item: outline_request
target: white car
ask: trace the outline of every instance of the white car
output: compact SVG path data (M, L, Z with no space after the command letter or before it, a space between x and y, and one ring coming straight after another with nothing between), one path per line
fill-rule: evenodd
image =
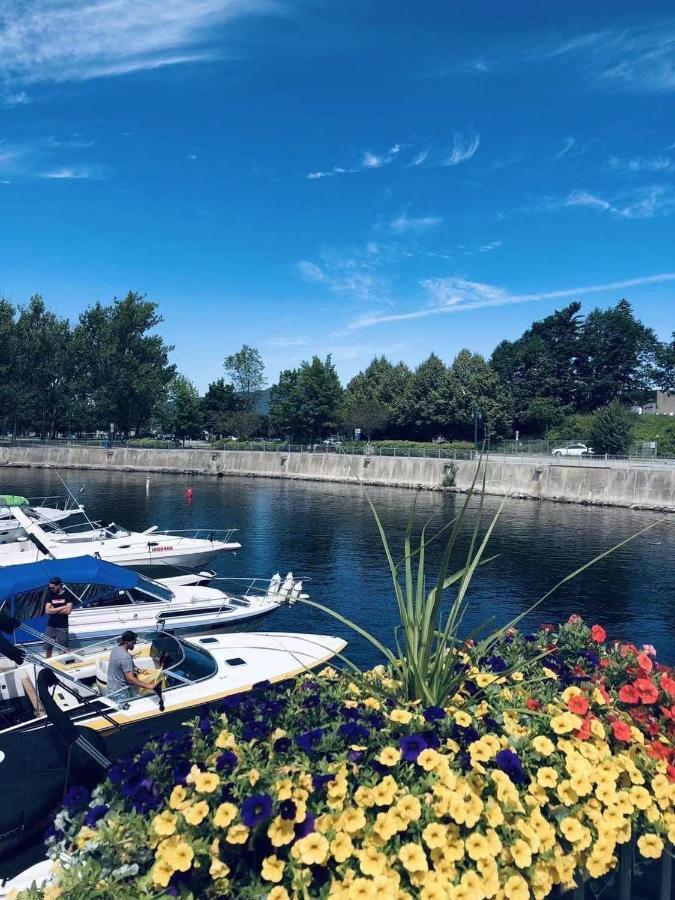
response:
M579 457L593 454L593 450L585 444L580 442L567 443L564 447L557 447L552 450L552 455L560 457L561 456Z

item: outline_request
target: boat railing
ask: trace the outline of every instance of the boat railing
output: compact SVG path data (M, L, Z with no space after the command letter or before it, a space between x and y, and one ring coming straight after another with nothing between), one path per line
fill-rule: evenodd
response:
M26 498L30 507L34 509L38 507L50 508L62 511L73 511L81 509L81 505L76 502L70 496L54 495L52 496L32 497Z

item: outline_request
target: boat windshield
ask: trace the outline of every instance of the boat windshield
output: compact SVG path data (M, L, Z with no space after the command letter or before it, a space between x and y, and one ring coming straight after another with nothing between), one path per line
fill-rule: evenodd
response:
M138 582L137 591L141 592L145 595L152 595L151 597L145 596L136 596L136 591L134 591L134 600L138 599L142 601L160 598L159 599L168 601L174 598L173 592L169 588L141 575Z

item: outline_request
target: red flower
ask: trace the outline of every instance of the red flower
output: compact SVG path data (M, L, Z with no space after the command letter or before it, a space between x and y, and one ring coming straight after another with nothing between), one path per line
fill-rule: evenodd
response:
M531 710L538 710L541 705L540 701L530 698L526 702L527 708Z
M662 689L672 697L675 697L675 680L668 673L664 673L661 678L660 683Z
M649 735L653 737L657 737L659 733L659 725L655 722L650 722L647 727L647 731Z
M612 723L612 728L615 739L624 742L630 742L631 738L631 734L630 727L625 723L619 720L617 720Z
M650 657L646 652L643 652L638 655L637 661L639 666L643 671L647 673L651 673L653 668L652 661Z
M600 684L598 688L605 702L606 703L610 703L611 699L609 694L604 685Z
M599 667L604 669L605 668L609 667L611 663L610 659L606 658L604 658L599 661Z
M664 744L659 741L653 741L647 749L647 753L654 758L667 760L669 756L669 748Z
M640 695L637 688L631 684L626 684L621 687L618 693L619 701L630 704L634 704L638 703L640 699Z
M578 614L573 614L569 616L568 621L569 624L577 624L583 622L582 617Z
M620 648L620 654L624 659L630 652L637 655L638 651L636 646L632 644L623 644Z
M588 712L589 706L587 699L581 695L572 695L567 704L569 711L582 717Z
M543 623L545 624L540 625L540 630L549 633L547 632L552 632L555 630L555 626L551 624L547 623Z
M635 687L638 689L641 702L648 704L656 702L659 697L659 689L654 685L650 679L646 678L638 678L635 682Z
M675 766L671 765L670 764L667 768L667 777L669 781L674 782L675 782Z
M603 643L606 639L606 632L604 628L597 624L591 627L591 638L597 643Z
M591 735L591 721L592 717L588 716L582 723L582 727L575 732L575 737L580 740L587 740Z

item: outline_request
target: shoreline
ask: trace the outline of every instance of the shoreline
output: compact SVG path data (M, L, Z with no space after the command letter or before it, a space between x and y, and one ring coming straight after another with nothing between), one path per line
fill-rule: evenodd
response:
M94 448L72 446L61 447L0 447L0 469L36 468L184 474L217 477L233 476L346 483L466 494L475 476L477 462L415 457L368 457L339 454L186 449L162 450L135 448ZM486 494L533 500L638 509L664 513L675 513L675 470L648 467L581 465L546 460L522 462L489 457L481 463L481 478L484 472Z

